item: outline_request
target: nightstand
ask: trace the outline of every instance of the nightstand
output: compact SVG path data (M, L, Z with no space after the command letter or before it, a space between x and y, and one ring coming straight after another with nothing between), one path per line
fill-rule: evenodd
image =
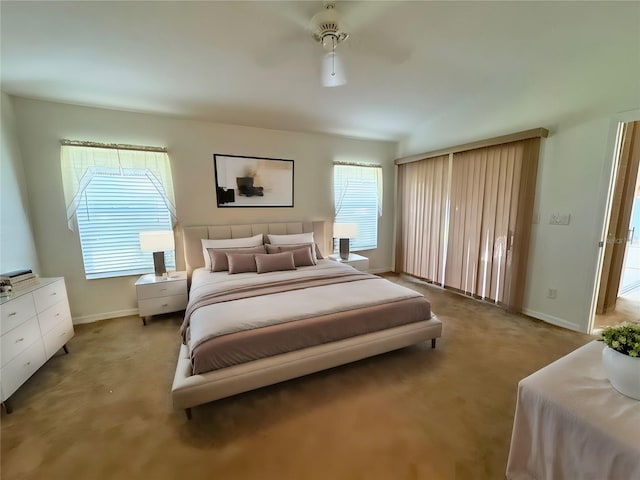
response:
M173 312L184 310L188 304L187 276L186 271L180 272L172 272L166 277L159 277L152 274L146 274L141 276L135 283L138 301L139 315L142 319L144 325L146 325L146 319L153 315Z
M364 272L368 272L369 266L369 260L368 258L354 253L350 253L348 259L343 259L337 254L330 255L327 257L331 260L346 264L351 266L359 270Z

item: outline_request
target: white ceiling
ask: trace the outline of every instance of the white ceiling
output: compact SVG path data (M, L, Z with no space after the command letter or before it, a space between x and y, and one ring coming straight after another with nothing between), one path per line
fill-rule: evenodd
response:
M604 113L640 108L640 2L336 2L350 26L351 37L341 48L350 83L338 88L321 88L319 77L322 49L302 26L322 7L322 2L173 2L1 2L1 90L13 95L108 108L175 115L226 123L278 129L324 132L378 139L397 140L424 132L420 148L439 147L455 126L468 127L458 140L469 141L476 131L496 135Z

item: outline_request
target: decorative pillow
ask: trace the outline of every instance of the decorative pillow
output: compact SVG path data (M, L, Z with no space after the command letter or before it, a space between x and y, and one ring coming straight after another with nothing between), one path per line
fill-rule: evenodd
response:
M281 235L273 235L269 234L267 235L269 242L274 245L286 245L299 244L314 243L314 235L312 231L308 233L295 234Z
M294 249L296 249L308 246L311 247L313 244L315 247L315 254L314 264L318 264L315 259L324 259L317 244L311 243L297 243L299 244L283 245L271 245L272 247L279 246L284 247L288 247L287 249L283 249L279 251L284 251ZM277 250L273 251L273 252L268 249L270 244L266 244L268 254L269 253L277 253Z
M264 254L266 250L264 244L256 247L239 248L235 249L219 249L207 248L208 256L209 254L211 268L210 271L213 272L225 271L229 270L229 266L227 254L231 253L248 254L253 254L260 253Z
M255 261L258 274L276 271L291 270L295 270L296 268L294 260L293 252L286 252L271 254L255 254Z
M264 243L262 234L257 234L257 235L250 237L227 239L201 239L205 268L211 270L210 258L207 249L210 248L218 249L225 248L227 249L232 248L240 248L253 247L261 245Z
M257 268L255 258L256 253L231 253L227 252L226 254L228 261L229 269L229 274L233 274L251 272L256 272Z
M289 251L293 252L295 267L306 266L311 266L316 265L316 259L312 252L314 245L310 244L300 246L280 245L274 245L266 244L267 253L272 254Z
M316 259L318 259L319 260L324 258L317 243L315 243L315 247Z

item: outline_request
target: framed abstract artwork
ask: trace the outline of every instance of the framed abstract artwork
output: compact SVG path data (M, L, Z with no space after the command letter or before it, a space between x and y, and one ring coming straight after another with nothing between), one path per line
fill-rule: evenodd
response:
M294 207L294 160L214 154L214 163L217 206L221 208L236 207Z

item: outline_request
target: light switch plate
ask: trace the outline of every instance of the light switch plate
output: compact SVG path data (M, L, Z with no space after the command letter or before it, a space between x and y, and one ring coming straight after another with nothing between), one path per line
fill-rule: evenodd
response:
M555 212L557 213L552 213L550 217L549 224L554 225L568 225L570 224L570 220L571 214L567 213L563 213Z

